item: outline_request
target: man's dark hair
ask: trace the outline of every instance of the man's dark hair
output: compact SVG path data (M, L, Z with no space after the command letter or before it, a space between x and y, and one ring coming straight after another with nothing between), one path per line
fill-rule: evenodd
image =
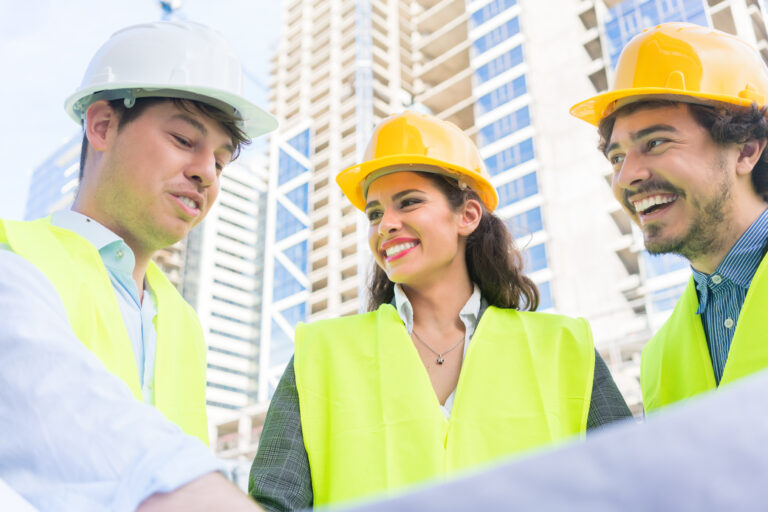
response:
M244 132L238 125L239 119L235 116L203 102L194 100L162 97L146 97L136 99L135 103L131 108L127 108L122 99L118 99L109 101L110 107L118 114L118 132L131 122L136 119L148 108L154 105L169 101L179 108L191 113L199 113L217 122L231 138L235 150L232 156L232 162L236 159L242 148L251 142ZM88 143L87 135L83 133L83 139L81 148L79 180L82 180L87 155Z
M768 138L768 107L759 107L754 103L748 107L726 104L719 104L715 106L705 105L669 100L649 100L634 102L626 105L602 120L598 127L600 139L599 148L604 154L610 139L616 119L633 113L640 110L676 106L682 104L687 105L693 117L697 123L708 131L713 141L718 144L744 143L753 139ZM752 171L751 178L754 189L764 200L768 201L768 151L764 150Z

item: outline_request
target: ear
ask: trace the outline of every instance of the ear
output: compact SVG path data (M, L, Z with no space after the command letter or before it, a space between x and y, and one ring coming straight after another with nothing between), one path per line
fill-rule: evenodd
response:
M767 141L765 137L761 139L752 139L743 144L739 145L739 155L737 161L736 168L737 174L744 175L750 174L760 158L766 146Z
M91 104L86 112L85 131L90 147L98 151L105 151L108 147L110 138L113 131L117 132L118 116L106 100L100 100Z
M460 235L469 237L478 226L481 220L483 213L483 209L479 201L472 199L468 199L463 206L459 219L458 231Z

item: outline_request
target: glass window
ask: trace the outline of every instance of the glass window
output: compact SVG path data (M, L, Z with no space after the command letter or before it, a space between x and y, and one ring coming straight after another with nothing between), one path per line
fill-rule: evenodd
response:
M303 222L298 219L286 208L278 202L277 205L276 228L276 236L275 240L278 241L288 237L306 228Z
M308 259L307 253L308 247L308 242L304 240L282 251L285 256L299 269L303 272L307 273Z
M505 223L512 236L516 238L532 234L543 229L543 225L540 207L537 207L521 213L510 218Z
M270 366L278 366L288 362L293 352L294 343L288 334L286 334L276 321L272 320L271 330L270 357Z
M679 255L671 254L652 255L645 250L642 255L645 265L646 277L651 278L681 269L688 268L689 264L687 260Z
M282 184L307 171L307 169L297 161L281 149L279 153L278 184Z
M308 183L304 183L286 194L286 197L295 205L299 208L305 213L308 213L309 204L308 199Z
M309 157L310 146L309 129L307 129L288 141L288 144L295 149L304 156Z
M519 19L515 17L484 35L473 42L473 47L476 54L480 54L508 39L520 32Z
M482 147L511 134L518 130L530 125L530 115L528 105L518 110L495 121L479 130L478 139L478 144Z
M548 282L541 283L537 285L539 292L539 305L537 309L540 310L548 309L554 307L553 299L552 299L550 283Z
M499 197L499 207L505 206L535 194L538 193L538 186L536 172L532 172L498 187L497 190Z
M472 13L470 21L471 27L476 27L495 17L500 13L517 4L517 0L494 0L489 3L473 13Z
M524 253L525 267L525 272L534 272L542 269L548 267L545 243L542 243L525 249Z
M479 98L476 104L476 114L478 116L491 111L501 105L505 104L514 99L526 93L527 89L524 75L521 75L512 81Z
M295 328L298 322L306 320L306 303L300 303L296 305L281 311L281 315Z
M518 65L523 62L522 46L520 45L508 52L497 57L479 68L476 72L479 83L483 83Z
M484 161L488 170L491 175L495 175L521 164L534 158L533 141L529 138L514 146L505 149L488 158Z
M273 297L275 302L305 290L305 287L289 272L279 261L275 261L274 274L274 284Z
M607 20L605 26L608 51L612 67L615 67L621 51L630 39L645 29L664 22L681 21L707 26L704 0L624 0L608 10Z
M652 309L655 312L660 312L672 310L676 304L680 296L685 289L685 285L677 285L674 286L654 291L651 295Z

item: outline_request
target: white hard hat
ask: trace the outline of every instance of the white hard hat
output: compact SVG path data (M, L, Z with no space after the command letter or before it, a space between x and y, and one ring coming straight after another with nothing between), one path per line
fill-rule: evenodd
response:
M172 97L198 100L234 114L241 119L240 128L251 138L270 132L277 127L276 119L244 97L241 64L230 43L218 32L206 26L190 22L152 22L127 27L113 34L92 58L79 89L65 101L65 110L76 122L81 123L90 104L101 99L110 100L124 98L127 106L131 106L136 97Z

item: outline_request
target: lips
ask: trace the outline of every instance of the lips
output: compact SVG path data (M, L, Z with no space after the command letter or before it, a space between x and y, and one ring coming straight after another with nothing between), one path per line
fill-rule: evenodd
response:
M419 245L418 239L406 238L398 238L385 242L381 247L381 251L387 263L394 261L401 258L410 252Z
M198 216L200 213L200 206L202 203L202 198L198 197L192 197L187 194L177 194L171 193L171 194L175 201L187 215L194 217Z
M633 200L632 204L636 212L642 215L648 214L664 207L664 206L677 200L678 196L674 194L664 193L662 194L656 194L637 200Z

